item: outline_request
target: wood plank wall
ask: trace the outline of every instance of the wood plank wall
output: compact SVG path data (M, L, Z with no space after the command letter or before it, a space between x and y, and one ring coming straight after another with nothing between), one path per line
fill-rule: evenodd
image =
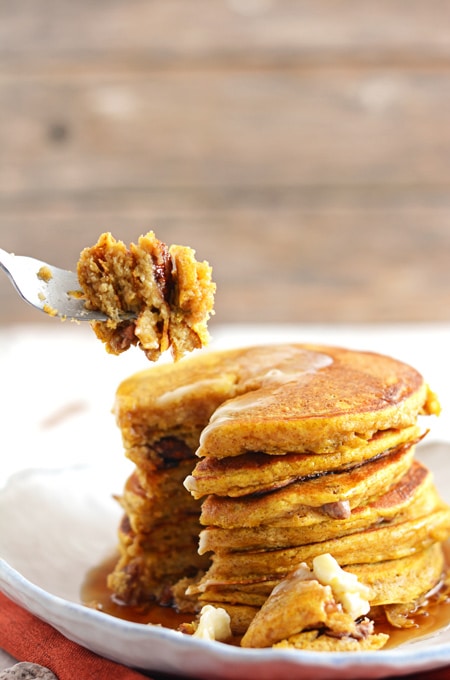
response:
M213 265L218 288L215 321L280 322L449 321L450 313L450 2L442 0L131 0L0 0L0 247L73 268L81 249L107 230L128 243L152 228L162 240L190 245ZM0 323L42 321L41 316L19 301L6 278L0 276Z

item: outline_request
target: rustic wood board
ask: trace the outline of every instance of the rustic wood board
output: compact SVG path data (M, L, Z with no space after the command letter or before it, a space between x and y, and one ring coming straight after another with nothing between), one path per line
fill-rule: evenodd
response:
M143 0L52 1L0 0L0 246L14 252L34 255L73 268L81 250L106 230L129 242L152 227L161 239L193 246L199 258L211 261L218 289L215 321L283 322L408 321L448 321L450 306L450 125L450 2L407 0L358 1L248 0L170 0L148 2ZM21 303L4 277L0 278L0 323L41 320L41 316Z

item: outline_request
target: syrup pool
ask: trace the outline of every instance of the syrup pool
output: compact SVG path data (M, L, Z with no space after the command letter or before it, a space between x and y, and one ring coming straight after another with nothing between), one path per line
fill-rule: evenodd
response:
M81 587L81 599L83 604L118 618L132 622L157 625L176 630L182 623L189 623L194 619L192 614L180 613L171 607L166 607L154 603L150 603L140 606L127 606L114 601L107 586L107 576L113 569L118 559L115 555L89 571ZM413 626L406 628L397 628L393 626L383 617L375 621L375 633L383 632L389 634L389 639L383 650L393 648L416 639L436 634L450 625L450 597L443 596L441 591L430 596L426 603L411 619ZM446 542L445 549L447 568L450 568L450 542ZM232 640L231 644L238 644L237 640Z
M81 588L81 599L83 604L118 618L133 622L146 624L161 625L167 628L176 629L183 623L190 623L193 619L193 614L181 614L171 607L166 607L153 603L137 606L130 606L118 603L112 598L111 593L107 586L107 575L112 572L118 557L115 555L89 571Z

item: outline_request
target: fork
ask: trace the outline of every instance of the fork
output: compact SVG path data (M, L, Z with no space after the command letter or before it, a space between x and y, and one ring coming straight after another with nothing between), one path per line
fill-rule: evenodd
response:
M26 256L17 256L7 252L0 248L0 268L4 270L21 297L32 306L52 316L78 321L105 321L109 318L99 310L90 310L85 307L85 300L76 274L70 271L58 268L45 262Z

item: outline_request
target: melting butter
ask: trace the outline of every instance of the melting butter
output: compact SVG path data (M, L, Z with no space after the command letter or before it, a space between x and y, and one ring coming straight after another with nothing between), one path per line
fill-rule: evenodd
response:
M199 622L193 636L206 640L210 640L225 641L231 637L230 616L223 608L217 608L211 605L206 605L201 609Z
M350 615L355 620L369 612L370 608L369 598L370 594L370 589L366 586L360 583L356 575L342 569L338 563L332 555L326 553L313 558L313 572L319 583L325 586L330 586L336 601L340 603L344 611Z

